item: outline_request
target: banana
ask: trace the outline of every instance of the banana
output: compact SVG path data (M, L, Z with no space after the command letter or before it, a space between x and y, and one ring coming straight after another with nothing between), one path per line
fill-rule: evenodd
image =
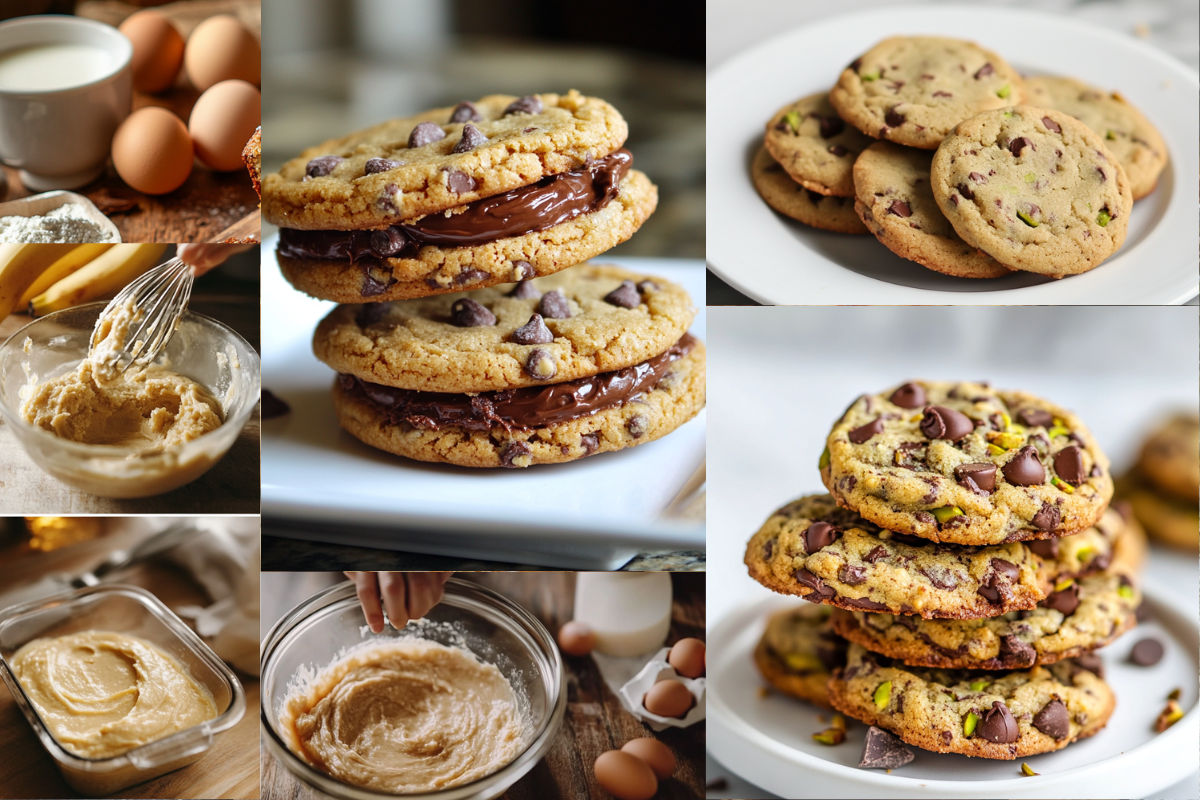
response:
M59 259L81 245L75 244L0 244L0 320L2 320L17 307L18 301L30 285L53 264Z
M35 317L88 302L114 293L157 264L167 248L167 244L120 244L114 246L86 265L53 285L29 302L30 313Z
M57 260L38 277L25 291L15 307L19 309L27 309L31 300L46 291L54 284L68 276L93 260L113 246L112 244L82 244Z

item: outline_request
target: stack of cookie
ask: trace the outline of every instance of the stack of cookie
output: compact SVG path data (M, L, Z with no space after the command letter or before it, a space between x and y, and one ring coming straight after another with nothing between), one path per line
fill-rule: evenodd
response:
M1157 427L1144 442L1136 466L1118 481L1117 494L1129 501L1135 515L1153 538L1170 545L1194 551L1200 548L1200 516L1197 505L1200 500L1200 420L1194 412L1182 412L1171 417Z
M1108 505L1113 489L1107 460L1082 422L1070 412L1027 393L995 390L981 383L916 382L856 400L834 425L818 465L829 495L803 497L776 511L748 543L745 558L751 576L770 589L833 608L786 611L771 620L755 657L762 673L780 691L828 705L924 749L1009 760L1059 749L1104 727L1116 702L1095 652L1134 626L1140 597L1134 580L1145 551L1144 535L1130 515Z
M696 311L684 289L660 278L600 265L575 266L629 238L654 211L658 192L624 147L628 124L611 104L573 91L565 95L493 96L391 121L311 148L262 181L263 215L281 228L277 257L284 276L296 288L314 297L343 303L319 324L313 343L316 356L338 372L333 398L341 426L368 445L410 458L475 467L519 467L564 461L653 441L697 415L705 400L705 349L687 330Z
M774 209L805 224L841 233L872 233L891 251L937 272L965 278L994 278L1020 269L1056 278L1092 270L1124 242L1133 201L1150 194L1167 159L1166 145L1152 124L1123 98L1072 79L1046 76L1024 80L1002 57L971 42L935 37L895 37L880 42L843 70L834 88L785 105L768 121L763 147L752 162L752 177L761 196Z

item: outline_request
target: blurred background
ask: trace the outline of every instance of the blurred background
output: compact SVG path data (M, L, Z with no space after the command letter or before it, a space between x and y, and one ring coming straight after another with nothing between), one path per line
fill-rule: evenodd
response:
M494 93L519 95L575 90L610 101L630 123L629 147L637 165L660 187L659 209L631 240L610 251L614 255L702 257L704 252L704 185L705 99L700 36L704 14L680 13L674 4L614 0L601 8L543 0L513 0L503 3L473 0L263 0L263 171L273 172L302 149L385 120Z

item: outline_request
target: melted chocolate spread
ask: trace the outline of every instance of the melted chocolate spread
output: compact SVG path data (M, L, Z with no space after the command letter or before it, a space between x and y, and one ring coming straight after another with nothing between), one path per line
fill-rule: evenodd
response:
M666 374L671 364L692 350L696 341L690 334L686 334L664 353L631 367L549 386L487 392L476 395L412 391L370 383L348 374L338 374L342 390L381 409L393 425L404 422L423 430L438 430L451 425L473 430L487 430L502 426L505 430L538 428L587 416L612 407L619 406L656 387Z
M601 210L618 195L620 182L631 167L632 155L627 149L620 150L573 170L544 178L533 184L462 206L457 213L447 216L443 213L431 214L413 223L402 223L378 231L305 231L285 228L280 231L279 254L297 259L356 260L413 257L422 245L455 247L479 245L496 240L544 230L568 221L579 215Z

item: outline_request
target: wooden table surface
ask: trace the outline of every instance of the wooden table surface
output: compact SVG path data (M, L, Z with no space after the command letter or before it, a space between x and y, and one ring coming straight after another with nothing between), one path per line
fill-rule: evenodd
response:
M117 793L116 798L259 798L259 765L254 745L258 738L258 706L259 686L257 678L238 673L246 692L246 713L233 728L216 736L211 750L192 765ZM6 688L0 688L0 798L69 798L82 797L64 782L53 759L46 753ZM138 536L119 530L100 539L48 553L27 553L20 542L11 542L0 533L0 592L55 572L81 573L97 564L108 551L134 543ZM135 585L147 589L173 610L185 605L208 605L208 597L187 573L167 565L143 564L121 572L108 581Z
M24 451L4 420L0 418L0 514L42 515L112 513L116 514L223 513L258 514L260 509L260 416L258 407L225 457L196 481L157 497L123 500L98 497L67 486L41 470ZM260 350L260 306L258 282L229 278L218 269L196 280L189 309L223 321L246 339L256 350ZM25 314L14 314L0 321L0 343L31 320ZM258 251L252 250L234 257L257 264Z
M597 785L591 766L599 755L637 737L655 737L669 745L679 765L673 779L662 781L656 799L703 797L705 732L703 724L655 733L623 709L617 696L608 688L592 658L565 657L568 702L563 727L554 746L533 769L501 797L507 800L549 800L556 798L611 800L611 796ZM532 612L553 632L572 618L575 572L513 573L466 572L456 575L500 592ZM263 573L261 627L266 630L291 607L313 593L343 579L338 573ZM704 638L705 612L705 576L694 573L672 574L674 593L673 619L668 644L687 636ZM265 800L315 800L319 797L262 749L262 795Z

